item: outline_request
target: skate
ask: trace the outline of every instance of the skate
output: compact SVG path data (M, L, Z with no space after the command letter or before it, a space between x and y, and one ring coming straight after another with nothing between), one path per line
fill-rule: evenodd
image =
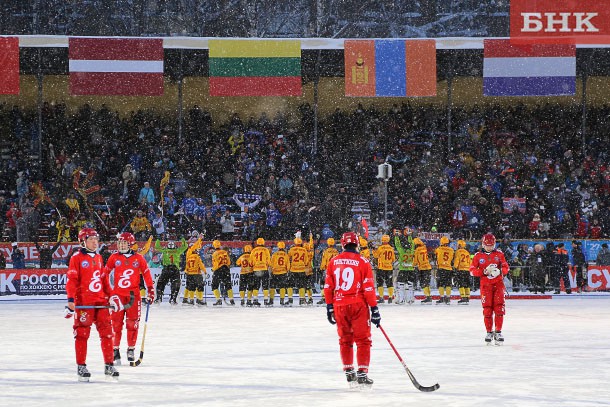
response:
M120 352L119 348L115 348L114 351L114 364L118 366L122 365L121 364L121 359Z
M208 305L202 300L198 300L197 299L196 304L198 307L202 307Z
M306 304L305 300L304 298L300 298L299 301L299 306L305 306Z
M176 306L177 304L177 296L172 296L170 299L169 304L173 306Z
M135 352L134 348L128 348L127 351L127 358L129 362L134 362L135 360L135 355L134 357Z
M450 296L445 296L444 299L446 305L450 305Z
M78 381L81 382L89 382L90 378L91 375L86 366L86 364L82 364L77 366L77 371Z
M274 300L273 299L269 299L268 303L268 307L273 307L274 303Z
M313 298L309 298L307 301L307 305L310 306L314 305L313 304Z
M427 296L425 299L420 302L420 304L425 305L432 304L432 300L431 296Z
M162 296L159 296L154 300L153 305L157 306L161 306L160 305L162 301Z
M438 297L440 298L436 301L435 302L436 305L443 304L445 303L444 297Z
M320 305L325 305L325 300L326 299L322 298L315 304Z
M244 307L246 302L245 303L245 299L241 299L240 304L243 308Z
M268 299L264 299L264 306L267 307L269 306L269 301Z
M465 297L461 297L460 301L459 299L457 303L459 305L467 305L467 301Z
M289 298L288 301L288 306L291 307L292 307L293 303L293 298Z
M388 304L392 304L393 302L393 300L390 296L388 299Z
M492 340L494 337L494 333L492 332L487 332L486 336L485 337L485 341L488 346L492 344Z
M259 301L257 300L259 299L254 299L252 303L254 305L252 306L261 307L261 305Z
M229 302L230 307L231 306L235 306L235 302L232 298Z
M113 380L118 381L119 375L119 373L115 368L113 364L106 364L105 367L105 375L107 380Z
M283 298L281 298L280 301L280 306L285 306L285 303Z
M344 372L346 376L347 381L350 388L357 388L358 386L357 375L354 369L352 368L353 369L345 370Z
M212 305L215 306L222 306L222 301L223 300L219 299Z
M248 307L252 307L253 305L253 304L251 300L247 300L246 306Z
M380 297L377 302L379 303L377 304L381 304L385 303L385 301L383 297Z
M358 384L361 389L370 389L372 386L374 382L369 377L368 379L367 373L359 370L357 373L357 380Z
M184 297L186 298L183 298L182 305L185 306L189 305L189 303L188 298Z
M504 343L504 338L500 331L496 331L494 335L494 341L496 346L502 346Z

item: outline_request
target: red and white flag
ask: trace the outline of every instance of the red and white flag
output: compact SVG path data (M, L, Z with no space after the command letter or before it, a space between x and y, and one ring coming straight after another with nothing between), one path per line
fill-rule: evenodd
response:
M109 38L69 38L69 57L70 89L72 95L114 95L137 96L159 96L163 94L163 39Z
M0 94L19 94L20 90L19 83L19 39L16 37L0 37Z

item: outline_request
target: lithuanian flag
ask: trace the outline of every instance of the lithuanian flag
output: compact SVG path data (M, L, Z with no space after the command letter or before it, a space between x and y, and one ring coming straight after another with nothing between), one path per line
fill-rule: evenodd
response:
M209 42L209 72L210 96L301 96L302 92L301 77L301 45L299 40L252 40L212 39Z

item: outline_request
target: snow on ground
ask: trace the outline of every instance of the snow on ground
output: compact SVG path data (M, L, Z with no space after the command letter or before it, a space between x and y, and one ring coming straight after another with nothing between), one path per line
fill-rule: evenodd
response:
M561 296L548 300L508 300L504 331L506 342L503 347L485 346L480 301L473 300L469 306L381 305L382 325L421 385L441 384L435 393L422 393L416 390L380 331L373 327L373 345L370 377L376 381L370 392L349 390L342 373L335 328L327 323L324 307L255 309L225 306L221 309L170 307L167 303L151 308L143 363L138 367L121 366L119 383L105 381L98 337L94 328L89 342L88 366L92 374L91 383L78 383L76 377L71 322L62 318L64 302L57 301L0 302L0 406L7 406L235 406L468 406L610 406L610 297Z

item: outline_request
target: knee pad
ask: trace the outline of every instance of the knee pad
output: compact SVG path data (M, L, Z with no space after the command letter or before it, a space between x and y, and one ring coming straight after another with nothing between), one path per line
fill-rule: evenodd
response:
M74 338L77 339L81 339L86 340L88 339L90 335L90 331L91 327L89 326L81 326L83 327L78 327L74 329L73 334L74 332Z
M96 325L100 338L112 338L113 336L113 330L110 321L106 321L96 324Z
M137 320L128 319L126 322L126 329L129 331L137 331L139 327L139 320L135 319Z
M503 316L505 313L505 304L498 304L494 306L493 310L496 316Z
M483 315L486 317L491 317L493 313L493 308L491 307L484 307L483 310Z

